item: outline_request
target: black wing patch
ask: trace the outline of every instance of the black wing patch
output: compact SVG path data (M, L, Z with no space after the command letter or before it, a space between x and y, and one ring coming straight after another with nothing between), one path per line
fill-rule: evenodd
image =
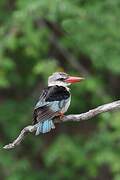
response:
M55 101L59 101L67 99L70 97L70 93L66 90L66 88L62 86L56 86L58 85L49 87L49 90L46 96L45 101L48 102Z
M43 101L43 106L40 105L40 107L38 106L35 107L33 115L33 124L35 124L40 121L44 121L45 119L52 118L56 115L56 112L54 112L50 109L50 105L46 104L45 105L45 101L47 103L55 101L59 101L67 99L70 97L70 93L66 90L66 88L62 86L57 86L57 85L55 86L50 86L44 89L39 99L39 100L42 104Z

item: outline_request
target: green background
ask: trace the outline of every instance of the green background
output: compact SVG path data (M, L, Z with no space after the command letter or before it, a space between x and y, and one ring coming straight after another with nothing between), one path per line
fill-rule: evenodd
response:
M44 135L42 134L38 136L29 135L20 146L12 150L7 151L1 147L13 140L25 126L30 125L32 121L32 114L34 106L42 90L47 84L47 77L55 71L64 71L72 75L82 76L86 78L85 82L71 86L72 100L68 113L78 113L85 112L94 107L106 103L119 99L120 95L120 0L114 0L60 0L0 0L0 179L11 180L49 180L71 180L75 179L86 180L120 180L120 111L106 113L99 116L88 121L77 123L69 122L56 125L56 129Z

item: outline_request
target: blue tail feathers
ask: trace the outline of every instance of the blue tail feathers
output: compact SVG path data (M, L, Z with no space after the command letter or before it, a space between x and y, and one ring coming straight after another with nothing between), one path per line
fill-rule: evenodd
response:
M46 133L50 131L50 130L55 128L55 126L52 120L47 120L43 122L39 122L39 123L35 125L37 126L36 135L39 135L41 133Z

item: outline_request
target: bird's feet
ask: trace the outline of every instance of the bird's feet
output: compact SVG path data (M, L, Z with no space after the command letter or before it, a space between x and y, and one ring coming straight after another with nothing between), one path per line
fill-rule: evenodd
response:
M63 112L59 112L58 115L61 121L63 119L64 115L64 113Z

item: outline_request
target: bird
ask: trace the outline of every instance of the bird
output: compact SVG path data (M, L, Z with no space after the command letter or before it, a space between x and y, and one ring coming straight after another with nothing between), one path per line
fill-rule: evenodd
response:
M48 86L45 88L43 90L36 105L35 105L33 113L33 120L32 124L36 126L36 135L38 135L41 133L46 133L52 131L50 130L55 128L55 126L53 120L54 118L59 116L61 120L64 115L64 114L68 109L70 105L71 100L71 96L70 89L68 86L74 83L79 82L85 78L81 77L71 76L64 72L54 72L48 79Z

